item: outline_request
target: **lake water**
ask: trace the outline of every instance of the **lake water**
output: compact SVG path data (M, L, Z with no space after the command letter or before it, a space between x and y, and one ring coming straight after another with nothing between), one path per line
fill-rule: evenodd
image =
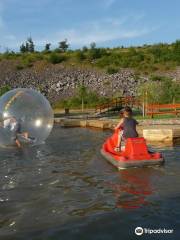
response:
M70 240L79 239L87 240L132 239L180 239L180 146L172 147L158 148L158 151L162 151L165 157L166 161L164 166L158 167L140 168L118 171L105 160L100 154L100 148L105 139L111 134L109 131L100 131L88 129L73 128L65 129L55 126L54 130L45 144L37 147L22 149L0 149L0 239L4 240L9 239L15 240L46 239ZM139 226L144 228L157 229L159 228L174 229L174 234L145 234L141 237L135 235L134 229Z

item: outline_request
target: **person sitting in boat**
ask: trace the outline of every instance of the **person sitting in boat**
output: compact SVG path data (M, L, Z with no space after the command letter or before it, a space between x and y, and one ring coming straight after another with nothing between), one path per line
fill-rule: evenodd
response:
M134 138L138 137L138 133L137 132L136 127L138 123L132 116L133 114L132 109L130 107L126 106L123 111L123 117L120 121L115 128L115 130L120 130L118 134L118 139L117 144L114 150L117 151L121 151L121 144L126 141L126 139L130 138Z

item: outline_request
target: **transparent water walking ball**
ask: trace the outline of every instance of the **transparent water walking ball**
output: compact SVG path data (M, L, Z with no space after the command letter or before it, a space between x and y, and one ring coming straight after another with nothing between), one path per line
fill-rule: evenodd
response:
M20 88L9 91L0 97L0 145L10 145L15 144L17 139L22 143L30 144L35 145L43 143L49 135L52 129L54 120L53 111L47 99L40 93L34 90L30 89L23 88Z

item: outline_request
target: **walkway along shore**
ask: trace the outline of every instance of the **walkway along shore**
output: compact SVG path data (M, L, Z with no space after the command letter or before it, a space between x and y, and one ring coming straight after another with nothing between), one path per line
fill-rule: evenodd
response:
M159 144L157 143L171 145L174 143L180 143L180 119L173 119L171 120L139 120L139 124L137 128L139 135L139 136L143 136L147 141L149 143ZM63 127L68 127L66 128L75 127L84 127L95 128L105 130L113 130L118 121L119 120L111 119L100 119L96 120L92 119L87 120L79 119L57 118L55 118L55 123L59 124Z

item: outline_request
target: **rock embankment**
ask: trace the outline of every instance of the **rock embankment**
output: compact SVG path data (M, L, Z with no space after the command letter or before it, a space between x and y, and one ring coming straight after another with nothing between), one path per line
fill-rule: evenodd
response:
M54 101L74 95L78 86L83 83L88 88L94 91L103 96L110 96L121 93L125 95L135 95L139 84L143 81L143 82L148 80L144 78L137 79L133 71L128 69L123 69L116 73L110 75L100 71L92 69L72 66L65 66L61 64L54 65L46 64L41 64L33 66L33 67L20 70L17 70L13 62L9 61L0 61L0 85L8 85L13 88L22 87L34 88L39 90L47 96L50 101Z

